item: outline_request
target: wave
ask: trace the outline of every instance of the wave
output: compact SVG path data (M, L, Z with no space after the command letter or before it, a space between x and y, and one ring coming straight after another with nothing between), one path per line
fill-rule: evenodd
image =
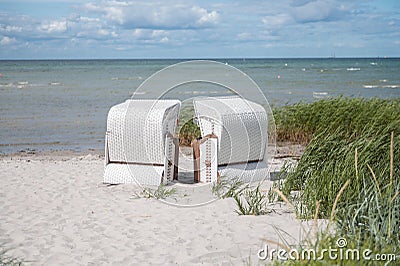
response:
M400 85L396 84L392 85L371 85L365 84L367 85L363 85L363 87L368 89L377 88L386 88L393 89L400 88Z
M176 92L179 94L187 94L202 95L213 94L217 94L221 92L215 91L199 91L193 90L195 91L186 91Z
M313 92L313 98L318 99L320 99L328 97L329 93L327 92Z
M112 77L111 79L112 81L125 80L140 80L143 78L139 76L140 77Z
M392 88L390 89L400 88L400 85L385 85L381 87L384 88Z
M0 84L0 87L13 87L14 84L12 83L9 83L5 84Z
M355 68L351 67L346 69L348 70L346 71L359 71L362 69L358 68Z
M370 88L368 89L372 88L376 88L380 87L377 85L363 85L364 88Z

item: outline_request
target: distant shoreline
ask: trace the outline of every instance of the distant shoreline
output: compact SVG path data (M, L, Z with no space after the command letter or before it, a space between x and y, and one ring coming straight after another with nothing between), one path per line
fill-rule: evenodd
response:
M222 60L309 60L313 60L318 59L325 60L336 60L334 59L343 60L363 59L370 60L368 59L393 60L400 60L400 56L386 57L377 56L357 57L342 57L338 56L334 57L330 56L324 57L217 57L213 58L205 57L196 58L192 57L184 58L30 58L22 58L20 59L16 58L4 59L0 59L0 62L5 61L147 61L158 61L162 60L169 61L180 61L203 60L213 60L217 61Z

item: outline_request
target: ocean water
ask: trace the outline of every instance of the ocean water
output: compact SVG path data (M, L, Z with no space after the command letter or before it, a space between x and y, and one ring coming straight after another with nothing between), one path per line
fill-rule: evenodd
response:
M84 151L90 149L103 149L105 136L107 113L110 107L128 99L140 84L154 73L168 66L186 60L51 60L49 61L0 61L0 154L6 154L22 150L67 150ZM223 59L215 60L233 66L249 75L258 85L271 105L281 105L304 101L308 102L324 98L338 96L359 97L400 98L400 59L369 58L361 59L348 59L329 58L325 59ZM217 95L218 91L211 87L207 90L199 90L192 88L183 87L172 96L178 98L201 95Z

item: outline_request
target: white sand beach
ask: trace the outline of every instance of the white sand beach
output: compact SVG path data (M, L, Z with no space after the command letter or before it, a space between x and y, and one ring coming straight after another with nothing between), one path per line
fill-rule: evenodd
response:
M103 167L103 157L100 155L60 152L46 154L3 156L0 160L0 177L2 184L0 191L0 242L11 248L8 254L25 260L27 265L175 265L244 265L250 261L253 266L261 262L257 257L258 250L266 244L266 239L282 243L276 229L287 232L286 240L296 245L301 237L305 237L304 227L287 206L279 204L271 207L274 211L269 214L260 216L240 216L235 212L236 206L232 198L222 199L200 207L182 208L168 205L152 198L134 198L139 189L132 185L124 185L108 186L102 183ZM266 190L271 182L266 182ZM271 249L278 246L270 244Z

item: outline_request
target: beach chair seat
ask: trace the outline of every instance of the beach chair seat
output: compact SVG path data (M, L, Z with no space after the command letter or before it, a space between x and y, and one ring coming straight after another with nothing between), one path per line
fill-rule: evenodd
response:
M142 185L152 185L157 186L163 183L167 183L177 177L178 152L179 146L178 139L173 136L177 122L180 106L180 101L176 100L145 100L131 99L120 104L113 106L108 113L107 124L107 129L105 139L105 162L104 183L116 184L123 183L136 183Z
M214 133L217 137L218 142L217 157L219 175L231 178L237 177L246 182L263 180L269 176L267 161L268 125L267 114L264 108L260 105L251 101L235 96L229 97L217 97L197 98L193 100L196 119L201 131L202 137Z

